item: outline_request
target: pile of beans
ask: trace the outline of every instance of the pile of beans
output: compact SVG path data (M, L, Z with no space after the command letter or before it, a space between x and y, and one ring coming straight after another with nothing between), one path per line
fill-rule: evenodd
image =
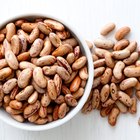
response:
M116 41L107 38L107 36L111 31L115 29L115 24L113 23L108 23L108 24L104 26L101 30L100 34L103 36L94 40L94 45L97 46L93 48L93 54L94 74L94 78L93 87L90 95L82 110L82 112L86 114L86 113L90 112L94 109L96 109L100 111L100 115L103 117L108 117L108 122L112 127L116 124L118 116L122 113L126 113L128 112L134 115L137 111L137 99L140 100L140 66L139 53L137 47L137 42L135 41L131 41L127 39L126 38L130 31L130 27L126 26L122 27L116 31L115 36Z
M11 116L11 117L20 122L28 121L32 123L39 124L44 124L60 119L64 118L69 111L77 105L79 100L83 95L86 82L88 78L87 59L82 53L77 41L66 28L62 24L57 21L50 19L36 19L33 21L29 21L25 19L19 19L19 20L8 23L4 28L0 30L0 107L3 107Z

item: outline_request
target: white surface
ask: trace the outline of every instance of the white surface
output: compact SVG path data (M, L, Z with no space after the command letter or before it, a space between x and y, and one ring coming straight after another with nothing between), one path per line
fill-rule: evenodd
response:
M20 13L33 12L44 12L53 14L66 20L71 24L77 28L84 38L92 40L99 35L99 31L101 26L110 21L114 21L117 25L118 28L124 25L129 25L132 30L131 36L132 40L139 40L140 34L140 30L139 7L140 3L139 0L49 0L31 0L16 0L5 0L1 3L0 14L1 12L0 21L5 18L9 16L13 16ZM11 139L18 140L75 140L107 140L133 140L131 139L138 140L139 138L140 128L137 124L138 117L140 116L140 103L139 106L137 115L122 115L119 117L117 125L113 128L109 126L107 122L107 118L102 118L99 116L99 112L95 111L90 114L85 116L80 113L70 121L66 124L62 126L48 131L40 132L30 132L19 130L8 125L0 121L0 140L7 140Z

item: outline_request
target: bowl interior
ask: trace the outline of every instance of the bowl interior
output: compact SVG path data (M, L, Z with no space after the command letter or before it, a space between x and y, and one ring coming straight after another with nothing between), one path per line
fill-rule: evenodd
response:
M60 119L44 125L36 125L29 123L20 123L16 121L12 118L10 116L5 110L1 109L0 110L0 119L9 124L15 127L26 130L34 131L38 131L50 129L61 125L68 121L69 120L80 111L82 107L86 101L90 93L91 87L92 89L93 77L93 66L91 54L89 49L87 45L83 39L82 38L80 34L72 27L66 23L62 20L58 19L55 17L48 15L33 14L31 15L26 15L18 16L2 22L2 24L0 24L0 29L4 27L7 23L12 22L18 19L27 19L32 21L33 19L38 18L48 18L56 20L62 23L71 33L78 41L82 52L87 58L88 71L89 75L85 89L84 94L80 100L79 99L78 105L74 108L62 119Z

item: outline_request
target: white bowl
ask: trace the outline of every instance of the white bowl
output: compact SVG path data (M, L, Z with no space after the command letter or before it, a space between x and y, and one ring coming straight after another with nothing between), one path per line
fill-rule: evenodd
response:
M29 123L20 123L16 121L12 118L10 116L6 111L0 108L0 120L1 120L8 124L17 128L23 129L24 130L35 131L39 131L51 129L61 125L65 123L75 116L81 109L85 103L90 93L91 87L92 89L93 77L93 68L92 57L89 49L85 41L77 31L77 30L64 21L57 18L56 17L45 14L31 14L27 15L28 14L24 15L17 16L13 18L8 19L4 21L1 21L0 28L0 29L8 23L16 20L17 19L24 18L28 19L32 19L41 17L46 18L50 18L58 21L64 24L69 30L73 36L77 39L79 43L83 54L87 57L87 61L89 77L87 81L87 83L85 89L84 94L80 100L79 99L78 105L74 108L62 119L60 119L44 125L37 125Z

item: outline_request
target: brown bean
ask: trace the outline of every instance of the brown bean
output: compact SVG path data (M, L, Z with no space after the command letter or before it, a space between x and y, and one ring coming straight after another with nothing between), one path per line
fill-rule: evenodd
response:
M108 83L109 83L110 79L111 81L112 73L112 69L107 67L104 72L102 76L101 77L101 83L104 85Z
M32 76L33 71L29 68L25 69L19 74L18 79L18 85L20 88L24 88L28 85L30 80Z
M131 53L135 51L137 47L137 42L135 41L131 41L130 43L125 49L129 50L130 52Z
M120 112L118 108L114 107L111 111L108 117L108 121L111 126L115 126L117 121L118 115L119 117Z
M77 60L79 58L80 54L80 48L81 47L77 46L73 49L75 50L73 51L75 56L75 60Z
M130 77L140 77L140 67L126 67L124 70L124 72L125 76Z
M12 49L11 50L11 45L6 38L5 40L4 38L3 44L4 45L0 47L2 47L1 50L2 48L1 52L2 50L2 55L4 56L6 51L11 51Z
M136 87L135 85L136 90L140 90L140 82L138 80L136 85Z
M24 117L27 118L31 116L35 113L37 112L40 107L40 102L38 100L33 104L29 105L25 108L23 114L24 112Z
M93 61L94 68L101 67L103 67L106 63L105 64L105 59L100 59L98 60L94 62Z
M13 109L9 106L6 107L6 112L10 113L8 114L16 115L20 114L24 111L20 110L17 110Z
M54 46L58 48L62 43L61 44L61 40L55 33L51 32L50 34L49 32L49 38L51 42L53 45Z
M28 38L29 43L33 43L39 36L39 31L38 27L35 27L32 31L30 35L29 36L29 40Z
M107 107L115 103L116 102L112 99L110 98L107 100L103 103L102 102L102 107Z
M82 113L86 114L92 111L92 103L93 102L90 101L86 102L82 109Z
M105 71L105 67L99 67L95 69L94 70L94 78L101 76L104 72Z
M31 57L34 57L38 56L42 49L43 45L43 40L39 38L35 39L35 40L31 46L30 50L29 51Z
M57 104L54 108L53 113L53 120L58 120L59 116L58 118L58 114L59 106Z
M3 99L4 104L7 106L8 106L11 100L9 95L5 95Z
M55 74L54 78L54 82L56 89L57 95L60 95L61 91L62 84L62 80L58 74Z
M123 69L125 68L125 64L121 61L118 61L115 65L115 66L113 70L114 77L117 79L121 79L123 74Z
M20 41L21 54L22 53L27 51L27 46L28 34L26 35L19 35L18 37Z
M66 60L62 57L58 56L57 58L57 62L59 66L64 67L71 75L72 71L72 70L70 66L67 61L68 60Z
M116 101L118 98L117 85L115 83L111 83L110 86L110 92L112 99Z
M78 72L79 71L73 71L71 75L70 74L70 78L66 81L64 82L67 84L71 82L76 76Z
M15 23L8 23L6 26L6 31L7 31L6 35L6 39L10 42L12 37L16 32L16 28L14 24Z
M27 100L30 95L32 94L34 89L33 90L33 86L30 85L28 86L22 90L17 94L15 98L16 98L16 100L20 101Z
M75 56L73 52L72 52L68 54L66 58L66 59L70 66L75 60Z
M11 39L11 48L14 54L17 55L19 54L20 48L20 41L18 35L13 35L13 37Z
M133 52L129 57L123 60L123 61L126 65L130 65L137 61L139 56L138 53L139 52Z
M103 38L98 38L94 40L94 43L96 47L104 49L112 49L114 45L114 42L112 40Z
M92 88L95 88L100 85L101 81L101 79L102 78L98 77L94 79Z
M116 40L120 40L124 38L130 31L130 28L127 26L123 26L125 27L122 27L116 32L115 37Z
M17 79L16 78L12 78L8 80L3 84L3 91L5 94L9 94L13 88L17 85Z
M128 78L124 80L120 83L120 88L121 90L125 90L132 87L135 87L138 81L137 79L132 77L133 78Z
M81 78L78 76L77 75L70 85L70 90L71 92L75 92L79 89L81 82Z
M47 107L47 113L49 114L53 113L53 111L54 107L50 105Z
M91 99L92 103L92 107L93 109L97 109L99 107L100 101L100 94L98 89L94 89L93 92L92 101Z
M66 30L62 30L64 31L56 31L56 33L59 38L64 40L65 39L69 38L70 36L70 32Z
M47 90L49 97L53 100L55 100L57 97L57 93L54 81L52 80L48 80L47 86Z
M0 31L1 34L6 34L7 32L6 28L2 28Z
M51 102L51 100L48 94L46 93L44 94L43 95L41 99L41 105L45 107L47 107Z
M62 45L56 49L52 52L52 55L56 57L59 56L63 56L71 52L72 52L72 46L68 44L63 44L65 45Z
M62 41L62 44L68 44L72 46L73 47L74 47L78 45L78 41L74 38L68 38L70 39L66 39Z
M80 87L76 92L72 93L73 96L76 100L83 96L84 92L84 88Z
M6 51L5 54L5 58L7 62L10 67L11 68L15 70L18 69L18 62L16 57L13 52L9 50L10 51Z
M80 86L80 87L85 88L87 81L86 80L82 80Z
M101 30L100 33L100 34L104 36L108 34L113 30L114 30L115 26L115 24L113 23L109 23L105 25L104 25Z
M14 100L16 95L18 94L19 89L18 85L16 86L15 86L11 92L10 97L11 100Z
M136 93L135 93L138 100L140 100L140 91L138 91L140 90L136 91Z
M47 115L48 122L52 122L53 121L53 117L50 113L49 115Z
M4 80L6 78L12 74L12 69L8 67L1 69L0 72L0 81Z
M94 54L92 54L93 63L94 62L96 61L99 60L98 56Z
M81 57L75 61L72 65L72 69L75 70L81 69L86 63L87 60L85 56L83 56Z
M25 22L27 21L23 19L20 19L16 21L15 24L17 27L21 27L21 25Z
M51 31L52 33L52 29L46 25L46 24L42 22L38 22L38 28L43 34L48 35Z
M110 53L110 52L104 49L99 48L95 48L95 54L100 58L104 58L106 53Z
M130 107L132 105L132 101L130 97L125 93L121 91L118 91L119 100L127 106Z
M116 105L119 109L121 113L127 113L128 109L127 110L127 106L126 106L121 102L118 100L115 102Z
M106 65L110 68L114 68L115 64L115 63L110 53L106 53L105 56L105 61Z
M42 94L46 92L46 89L39 87L33 79L32 78L32 83L31 83L33 87L34 87L37 92Z
M60 119L64 118L66 114L67 104L66 103L62 103L59 108L58 111L58 116Z
M71 94L71 92L69 88L67 86L63 85L62 86L61 90L62 92L62 93L66 95L67 94Z
M131 97L133 96L133 88L129 88L124 91L129 97Z
M121 79L116 79L113 75L111 78L111 82L116 84L119 83L125 79L125 76L123 74Z
M3 41L5 37L5 35L4 34L0 34L0 42L4 42Z
M44 47L40 53L40 57L41 56L49 55L51 53L52 45L48 37L46 37L44 41Z
M116 51L121 50L125 48L129 45L129 40L125 39L121 39L123 40L118 41L115 45L113 49L115 50L113 51Z
M42 69L40 67L36 67L33 72L33 78L37 85L42 88L45 88L47 84L47 82L44 76Z
M30 53L28 52L24 52L22 53L17 56L17 60L20 62L21 61L25 61L29 59L30 57Z
M45 66L42 68L45 75L55 75L56 73L57 66L55 65L51 66Z
M39 115L37 111L36 113L35 113L29 117L28 116L28 121L31 122L35 122L39 117Z
M47 116L47 108L42 106L41 106L38 112L40 117L42 118L46 118Z
M56 100L55 98L55 103L60 104L64 103L65 101L65 99L63 95L59 95L57 98Z
M36 62L38 66L43 67L41 66L52 65L56 62L56 58L54 56L50 55L45 55L47 56L43 56L39 58L38 58Z
M22 39L20 39L20 41L22 40L23 41L23 40L26 40L26 41L29 40L29 35L25 32L23 30L20 29L17 31L17 34L19 36L19 38L22 38ZM22 42L20 42L22 44ZM24 38L24 39L23 38ZM27 42L26 43L27 43Z
M107 107L102 107L100 111L100 113L101 117L105 117L109 115L114 105L111 105Z
M70 79L70 75L66 69L62 67L60 67L58 66L56 70L57 74L65 81L68 81Z
M88 78L88 70L86 66L82 68L79 70L79 75L82 80L87 80Z
M68 105L74 107L75 105L76 107L78 103L77 102L75 98L74 100L74 97L70 94L66 94L65 96L65 100Z
M33 123L40 125L46 124L48 120L47 118L39 118Z
M132 99L132 105L129 109L129 111L131 114L135 114L137 111L137 99L134 97L130 99Z
M64 28L63 24L62 24L59 22L51 19L48 19L44 20L44 23L49 27L55 30L61 31L65 29Z
M11 115L13 119L14 119L19 122L23 123L25 119L24 118L22 115Z
M4 97L4 94L3 89L1 84L0 87L0 102L2 102Z
M28 103L31 104L35 103L37 101L38 97L38 92L36 91L34 91L30 97L28 99Z
M101 95L101 101L104 102L108 99L109 95L109 85L107 84L103 86L101 90L100 97Z
M112 56L114 59L121 60L126 58L130 56L130 51L127 49L123 49L125 50L114 51L112 52Z
M8 66L8 64L6 60L5 59L1 59L0 62L0 69L1 69Z
M21 27L23 31L24 30L26 32L30 32L38 25L36 23L32 23L26 22L27 23L22 23Z
M16 100L12 100L11 102L10 100L9 106L14 109L18 109L17 110L22 108L22 102L20 102Z

